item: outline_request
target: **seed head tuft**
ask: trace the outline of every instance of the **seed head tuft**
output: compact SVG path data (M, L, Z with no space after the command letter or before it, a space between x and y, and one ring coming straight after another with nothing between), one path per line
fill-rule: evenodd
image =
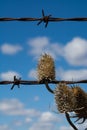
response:
M55 79L55 67L53 58L48 54L45 54L41 56L39 60L37 70L38 80L41 81L46 80L50 80L50 81Z

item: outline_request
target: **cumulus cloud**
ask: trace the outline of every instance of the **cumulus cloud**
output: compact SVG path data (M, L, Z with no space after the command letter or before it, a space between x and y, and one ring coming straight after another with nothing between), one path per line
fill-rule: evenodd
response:
M58 120L57 116L56 116L50 112L43 112L39 120L39 121L44 122L54 122Z
M31 69L28 74L28 77L32 79L37 79L37 71L35 69Z
M46 123L38 122L34 124L28 129L31 130L53 130L54 126L53 128L54 125L51 123Z
M45 130L43 129L48 130L58 129L61 130L71 130L73 129L69 126L61 126L59 127L58 123L60 123L62 125L64 121L63 118L58 115L55 114L48 111L42 112L40 112L34 109L29 109L25 108L24 104L17 99L2 99L4 100L0 100L0 113L5 114L3 115L14 116L24 116L24 119L16 120L13 122L13 126L11 126L11 130L13 127L17 127L15 128L25 126L27 124L28 126L26 127L30 127L27 129L32 130ZM5 124L1 125L0 124L0 129L3 130L10 130L9 126ZM77 128L79 128L79 130L83 130L81 129L86 128L87 122L85 123L84 124L80 126L81 125L77 125Z
M29 53L36 57L37 57L44 53L48 53L54 58L56 58L56 56L59 56L62 50L61 49L60 45L57 43L52 43L49 38L45 37L35 37L37 38L30 39L28 42L30 48Z
M0 113L4 114L5 117L5 115L8 116L24 116L24 120L23 117L21 121L21 118L17 120L14 120L12 128L13 127L21 127L27 124L27 125L30 124L28 127L29 127L29 130L53 130L55 127L56 123L60 122L61 121L59 116L58 118L58 115L55 114L47 111L45 112L41 112L35 109L33 109L25 108L24 104L20 101L18 99L12 98L14 99L6 99L0 100ZM1 130L10 130L7 125L3 125L3 126L0 125Z
M80 130L87 130L87 119L83 124L79 125L77 123L77 128ZM79 120L79 122L80 122L80 121Z
M63 80L79 80L86 79L87 75L87 69L71 70L66 70L60 69L58 70L57 71L57 77L59 77Z
M0 126L0 130L11 130L7 124L3 124L1 125Z
M32 119L28 117L26 117L25 122L26 123L31 123L32 121Z
M17 120L13 122L13 125L19 127L23 125L23 122L19 120Z
M43 112L38 119L37 122L33 123L33 125L28 129L31 130L45 130L43 129L48 130L53 130L55 126L55 122L56 122L60 121L58 117L59 116L55 116L57 115L50 113L52 112Z
M64 51L63 55L66 60L67 60L69 64L74 65L82 65L87 66L87 40L83 39L79 37L75 37L77 38L74 38L64 46Z
M18 121L18 119L14 120L13 119L12 126L17 127L22 127L31 123L32 123L32 118L24 116L26 117L24 118L21 119L21 117Z
M61 130L73 130L73 128L65 126L62 126L58 129Z
M17 53L23 49L20 45L14 45L6 43L2 45L1 48L1 52L4 54L12 55Z
M87 40L82 38L78 37L73 38L73 39L65 44L66 45L61 44L58 42L54 43L56 42L51 42L51 40L47 37L35 37L37 38L30 39L28 42L30 48L29 50L29 54L34 55L32 56L37 57L44 53L49 53L53 58L57 59L61 57L63 58L71 65L78 66L76 65L83 66L87 66Z
M6 71L8 72L3 72L0 74L0 78L3 80L13 80L14 76L21 77L20 74L14 71Z
M78 129L79 130L86 130L87 124L87 120L85 123L81 124L75 124L75 125ZM60 126L59 130L72 130L74 129L70 126Z
M0 113L2 113L6 115L19 116L24 116L35 117L40 115L40 112L34 109L27 109L25 108L23 103L22 103L17 99L3 99L5 100L1 100L0 103Z
M38 55L42 53L43 49L44 48L49 44L48 39L49 38L43 37L39 37L29 40L29 45L31 46L32 50L31 49L31 54L36 55Z

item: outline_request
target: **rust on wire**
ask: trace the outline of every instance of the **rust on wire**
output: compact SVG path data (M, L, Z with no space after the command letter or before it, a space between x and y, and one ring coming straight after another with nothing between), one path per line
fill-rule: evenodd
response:
M39 18L0 18L1 23L3 21L37 21L42 19Z
M30 22L34 21L38 21L37 25L41 24L42 22L45 23L45 27L47 27L48 23L51 22L55 22L68 21L72 21L83 22L87 21L87 17L79 18L81 17L69 18L58 18L52 17L51 13L50 15L45 15L43 8L42 10L42 17L40 18L35 18L31 17L30 19L30 17L24 18L10 18L0 17L0 22L11 21L20 21L29 22L30 20Z
M13 79L15 80L11 81L0 81L0 85L6 85L10 84L19 85L36 85L45 84L46 86L46 81L40 82L38 80L36 81L25 80L21 80L21 78L17 79L17 78L15 75ZM87 83L87 80L71 81L70 81L60 80L62 81L56 80L52 80L54 81L47 81L47 84L59 84L61 81L61 83L72 84L83 83Z

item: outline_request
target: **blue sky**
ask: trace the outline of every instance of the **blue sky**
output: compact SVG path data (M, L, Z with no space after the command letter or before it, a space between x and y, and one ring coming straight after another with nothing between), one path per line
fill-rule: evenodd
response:
M13 76L16 75L21 78L27 80L37 80L36 73L37 65L39 56L45 52L49 53L53 57L55 61L56 71L56 79L65 80L76 80L85 79L87 75L87 58L86 60L87 54L87 22L59 22L49 23L47 28L45 28L43 23L37 26L37 22L20 22L15 21L11 22L0 22L0 60L1 58L0 67L0 80L13 80ZM49 93L43 85L31 86L22 86L19 90L16 86L12 92L10 89L11 85L1 85L0 88L0 130L41 130L72 130L68 124L63 114L57 114L53 111L57 111L55 105L54 96ZM87 17L87 0L71 0L73 1L67 0L57 0L53 1L47 0L0 0L0 17L41 17L41 12L43 8L46 15L52 14L53 17L62 17L66 18L75 17ZM87 126L85 123L83 125L78 126L80 130ZM85 85L81 85L86 92L87 89ZM53 88L56 86L54 84Z

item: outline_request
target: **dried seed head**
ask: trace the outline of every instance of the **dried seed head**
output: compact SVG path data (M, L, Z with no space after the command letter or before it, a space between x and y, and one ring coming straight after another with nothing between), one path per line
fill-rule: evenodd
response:
M54 92L56 104L57 106L57 110L58 108L59 112L63 113L66 112L70 112L74 111L76 115L75 117L79 118L75 121L81 120L79 119L83 119L84 120L80 123L83 123L87 118L87 93L78 86L76 86L72 88L71 88L65 84L60 83L56 88Z
M49 55L47 54L43 54L45 55L42 55L40 59L38 64L37 73L39 81L42 81L46 79L47 80L54 80L55 78L55 67L53 58Z
M73 93L72 92L71 88L68 88L70 87L63 83L60 83L56 88L54 92L56 105L57 105L57 109L58 109L60 113L69 112L73 111L74 109L74 105L76 101Z
M87 105L87 94L78 86L72 88L72 92L73 92L76 99L77 108L85 107L84 106L86 103Z
M79 119L84 118L82 119L87 119L87 95L86 91L85 93L84 90L82 90L79 86L75 86L77 87L72 88L72 90L76 99L76 105L75 103L76 108L75 112L77 116Z

